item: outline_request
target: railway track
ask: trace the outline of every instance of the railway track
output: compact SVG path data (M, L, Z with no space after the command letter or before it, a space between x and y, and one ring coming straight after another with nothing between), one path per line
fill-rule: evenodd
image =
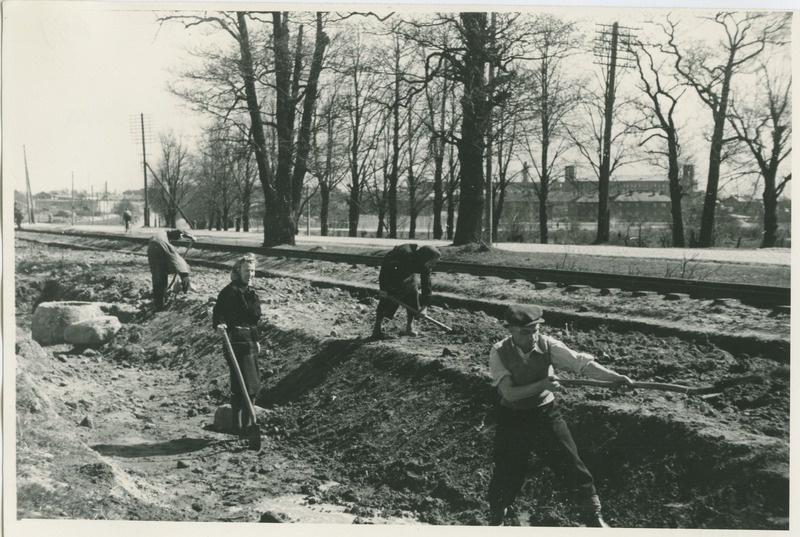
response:
M547 269L459 262L442 261L437 264L436 271L442 273L465 274L523 280L536 284L548 283L561 286L584 285L601 289L619 289L629 291L649 291L662 294L679 293L706 299L729 298L737 299L747 304L765 307L790 306L790 287L756 285L714 281L641 276L594 272ZM302 250L283 248L268 248L250 245L233 244L229 242L213 242L200 240L194 243L193 249L239 253L253 253L264 256L318 260L335 263L359 264L379 267L382 257L378 255L353 254L318 250ZM91 238L101 240L115 240L146 244L149 237L135 237L111 233L35 230L26 230L25 233Z

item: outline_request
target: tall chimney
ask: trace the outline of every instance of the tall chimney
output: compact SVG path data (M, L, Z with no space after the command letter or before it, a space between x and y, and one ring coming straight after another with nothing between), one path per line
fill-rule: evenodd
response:
M696 186L694 178L694 165L690 164L684 164L683 169L683 176L682 181L685 187L688 187L690 191L694 191Z
M574 181L575 179L575 166L573 165L568 165L566 166L565 167L565 181Z

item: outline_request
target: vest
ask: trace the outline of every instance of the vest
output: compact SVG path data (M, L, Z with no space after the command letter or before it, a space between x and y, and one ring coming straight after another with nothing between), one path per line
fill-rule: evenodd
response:
M510 337L504 340L498 349L498 354L502 363L510 373L513 386L525 385L542 380L550 374L551 367L550 349L548 339L540 335L536 345L544 352L540 353L534 350L524 358L520 356ZM546 389L538 396L512 402L501 397L501 405L509 408L520 409L531 409L550 402L554 399L553 393Z

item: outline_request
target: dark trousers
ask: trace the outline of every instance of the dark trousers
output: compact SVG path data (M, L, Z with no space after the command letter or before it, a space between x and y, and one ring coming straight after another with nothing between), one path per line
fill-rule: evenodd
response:
M587 504L596 494L592 476L580 458L575 444L567 425L553 402L540 407L522 410L512 409L498 405L497 410L497 424L493 454L495 468L489 487L488 498L491 508L503 508L511 506L522 488L526 477L529 456L532 451L548 465L567 490L573 491L576 503Z
M157 310L162 310L165 306L165 297L168 285L168 275L166 272L156 271L151 273L152 281L153 294L154 308Z
M151 272L151 274L153 293L154 309L158 311L163 310L166 306L166 295L169 284L169 274L159 271ZM187 293L190 280L188 273L181 273L179 276L181 277L182 292Z
M401 286L388 289L383 289L391 296L408 306L417 310L420 310L419 287L419 283L416 273L403 280ZM381 299L378 304L377 311L379 318L386 318L393 319L396 312L400 306L396 303L388 299ZM407 311L409 319L413 318L413 314Z
M260 390L260 377L257 358L258 354L257 345L254 335L254 330L249 328L235 328L231 327L228 333L238 366L243 378L248 396L253 403ZM247 408L242 389L238 377L232 364L226 348L224 346L223 351L229 364L231 387L231 408L234 413L238 413Z

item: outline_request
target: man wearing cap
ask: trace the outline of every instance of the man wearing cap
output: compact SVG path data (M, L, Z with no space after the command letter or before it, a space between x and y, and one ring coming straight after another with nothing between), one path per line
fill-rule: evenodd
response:
M376 318L372 334L373 338L383 338L382 323L383 317L393 318L399 306L389 296L425 315L430 304L431 293L431 272L440 257L440 253L435 247L429 246L419 247L415 244L404 244L396 247L387 253L382 262L379 277L380 300L377 307ZM415 314L407 309L407 320L405 334L413 336L417 335L412 326Z
M180 274L181 282L181 288L184 293L188 292L190 283L189 274L189 267L185 260L180 256L170 241L185 238L194 241L194 236L182 230L174 229L168 231L159 230L149 240L147 253L152 282L154 305L155 312L165 309L165 302L169 274Z
M529 454L533 450L552 470L565 487L571 488L578 503L583 510L587 527L609 527L602 518L601 507L594 485L592 476L580 458L570 432L556 405L553 392L562 390L552 368L563 368L593 379L618 382L620 386L631 385L632 380L597 363L592 355L573 351L560 341L539 333L540 324L544 323L542 307L533 305L511 305L503 315L510 336L495 344L490 351L489 366L493 386L497 387L501 397L497 415L497 425L493 455L495 466L488 493L490 508L489 525L502 525L506 514L524 484Z

